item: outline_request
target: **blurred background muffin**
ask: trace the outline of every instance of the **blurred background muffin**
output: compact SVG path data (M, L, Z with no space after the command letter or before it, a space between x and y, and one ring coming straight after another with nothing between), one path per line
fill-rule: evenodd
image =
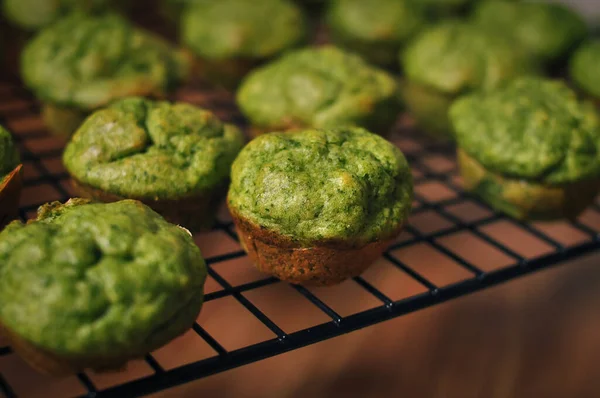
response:
M484 0L477 5L473 13L473 19L475 23L495 34L507 37L514 46L519 46L538 63L543 66L551 68L564 64L570 52L584 39L588 32L586 24L582 17L566 5L553 3L528 1L518 2L502 0Z
M534 219L575 218L594 200L600 188L600 117L591 103L579 101L575 93L562 82L536 78L519 78L499 89L469 95L459 99L452 105L450 113L458 146L458 159L466 190L472 191L496 209L519 219Z
M58 375L70 374L90 368L99 370L118 369L131 359L138 358L174 339L192 326L203 304L203 287L207 273L204 261L190 234L182 228L169 223L140 202L126 201L109 204L92 204L77 198L64 204L56 202L40 207L37 218L25 224L16 220L0 233L0 294L0 328L16 352L33 367L41 372Z
M570 60L569 67L569 76L576 86L586 94L600 102L600 39L594 39L586 42L577 49Z
M74 188L79 196L110 202L128 198L141 200L161 214L169 221L196 230L211 226L228 184L231 164L243 145L243 135L237 127L223 123L211 112L185 103L154 102L140 98L129 98L115 103L109 107L95 112L81 126L65 149L63 160L66 168L73 178Z
M532 66L527 56L502 36L491 33L470 23L453 20L434 25L416 36L400 55L400 60L404 74L404 79L401 84L402 97L409 111L423 131L439 138L447 139L451 138L451 129L447 115L450 104L458 95L475 90L487 90L517 76L534 72Z
M300 44L307 36L306 21L301 9L290 0L257 0L249 2L245 0L221 0L219 1L197 1L186 6L182 14L180 29L182 43L197 56L199 65L198 71L207 81L234 88L242 77L254 66Z
M328 6L326 20L332 40L337 45L358 53L371 62L381 66L392 67L396 65L397 53L408 40L425 25L425 10L421 3L413 0L373 0L369 1L357 0L331 0Z
M274 61L253 71L243 82L237 93L237 102L242 112L253 126L253 134L269 131L274 131L308 127L338 127L346 125L355 125L364 127L379 134L386 134L398 116L400 109L397 92L397 84L393 76L381 69L369 65L359 56L331 46L323 46L303 49L289 53Z
M68 136L76 130L88 113L117 99L134 95L156 97L162 97L189 77L189 60L185 53L173 47L161 38L137 28L120 16L113 14L93 15L73 14L42 30L24 49L21 59L21 69L23 82L43 103L43 117L47 126L53 133Z
M342 128L265 134L250 142L242 151L232 166L232 182L228 195L228 204L243 246L259 270L292 283L319 285L331 285L360 274L375 260L399 233L406 221L412 205L413 184L408 163L398 148L384 139L361 128Z

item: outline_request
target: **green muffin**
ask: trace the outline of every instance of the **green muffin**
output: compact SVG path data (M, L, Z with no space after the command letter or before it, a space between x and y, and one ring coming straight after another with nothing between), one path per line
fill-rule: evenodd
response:
M487 0L480 3L475 9L473 18L476 23L493 33L507 37L513 44L520 47L542 64L552 64L563 60L587 34L586 22L574 11L564 5L541 2L520 2L496 0Z
M600 187L600 119L591 103L579 101L574 92L562 82L532 78L520 78L502 88L486 93L473 94L457 100L451 107L450 114L459 148L458 155L466 189L472 191L498 210L520 219L550 219L563 217L574 218L593 201Z
M396 237L406 221L411 207L413 190L411 173L406 160L400 150L383 138L356 126L337 129L310 130L265 134L250 142L242 151L232 166L232 181L228 195L228 205L244 248L260 270L292 283L330 285L359 274L375 261Z
M421 3L411 0L332 0L328 8L326 18L330 33L334 42L341 47L347 48L360 54L373 63L384 66L393 66L396 62L398 51L425 23L425 13Z
M81 199L73 199L63 205L57 202L40 207L36 219L24 224L17 221L10 224L0 235L0 323L12 346L32 367L49 374L66 374L90 368L98 370L119 368L129 360L140 357L160 347L189 329L197 317L203 303L203 287L207 273L204 261L189 232L180 227L168 223L156 213L139 202L130 200L109 204L93 204Z
M20 169L21 170L19 155L17 148L9 132L0 125L0 231L6 224L6 223L17 216L18 206L22 184Z
M451 128L447 114L449 106L456 97L467 92L479 90L487 90L522 74L530 73L532 69L528 58L520 52L514 49L512 44L500 36L492 34L471 24L457 21L449 21L434 26L424 31L415 38L401 54L400 60L405 74L405 79L401 84L402 96L409 110L419 126L426 132L438 138L451 139Z
M584 43L573 55L570 61L569 68L570 79L582 90L587 94L597 99L600 99L600 39L595 39Z
M301 9L290 0L221 0L217 1L199 1L188 5L183 11L180 28L182 41L198 58L200 71L208 80L232 88L255 65L299 44L306 36L306 21Z
M79 196L104 201L113 201L125 198L141 200L172 222L194 229L206 227L212 223L218 206L225 193L230 173L230 166L243 145L243 135L237 127L223 123L210 111L184 103L155 102L140 98L130 98L116 102L107 108L96 111L82 124L66 147L63 157L64 166L72 176L74 186Z
M161 39L132 25L120 16L113 14L98 16L73 14L43 30L25 47L21 60L21 70L24 83L44 102L43 115L50 130L58 134L70 135L89 113L117 99L133 95L159 97L174 89L187 78L189 71L189 61L185 53L174 48Z
M72 12L92 12L105 10L114 0L2 0L2 12L4 17L13 24L25 30L31 31L35 31L49 25L64 16Z
M358 56L344 51L332 46L308 48L289 53L274 61L254 71L244 80L237 93L237 101L243 113L249 120L254 128L255 135L265 131L274 131L308 127L320 128L347 125L358 125L384 135L394 122L400 110L395 79L387 72L369 65Z

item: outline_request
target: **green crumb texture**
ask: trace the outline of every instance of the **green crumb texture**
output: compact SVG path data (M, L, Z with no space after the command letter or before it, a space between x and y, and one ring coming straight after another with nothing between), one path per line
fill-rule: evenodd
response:
M92 204L80 199L61 204L56 202L40 207L37 219L25 224L15 220L0 235L0 322L14 333L38 347L54 354L77 358L120 358L147 353L182 333L192 325L202 305L206 267L200 252L187 231L169 223L140 202L129 200L108 204Z
M307 36L305 18L300 8L290 0L220 0L192 2L183 11L181 27L181 36L184 43L197 55L206 59L218 60L235 58L252 59L263 59L271 57L283 51L300 43Z
M261 136L249 143L241 152L232 167L232 181L228 197L228 205L233 212L259 226L276 232L305 245L325 241L342 241L363 244L392 236L406 220L412 204L413 187L411 174L406 160L400 150L380 136L371 133L361 128L351 127L342 129L320 130L308 130L289 133L272 133Z
M521 2L501 0L487 0L480 3L475 9L473 18L476 23L494 34L508 37L513 44L522 47L524 51L542 61L554 61L563 56L583 39L587 33L586 23L577 13L566 6L561 4L553 4L549 2Z
M396 119L400 108L398 101L398 88L395 79L387 72L369 65L358 56L331 46L304 49L289 53L251 73L242 84L237 94L237 101L242 111L254 126L273 129L284 129L291 126L320 128L347 125L355 125L367 128L378 133L384 133Z
M184 53L172 47L160 38L133 26L123 18L115 14L105 14L101 16L90 16L77 13L69 16L41 31L28 43L23 52L21 60L21 71L24 82L41 100L66 107L71 107L83 110L92 110L105 105L114 100L132 95L149 96L160 96L173 89L187 77L189 70L189 62Z
M424 9L418 1L408 0L332 0L326 14L327 23L335 42L341 46L357 52L364 56L369 60L380 65L393 65L397 58L397 53L403 44L425 25L426 21Z
M587 93L595 97L600 98L600 39L596 39L585 43L575 52L570 62L570 76L577 86Z
M129 98L117 102L92 114L77 131L66 148L63 158L67 170L78 180L93 187L121 196L139 199L177 199L206 192L226 182L229 177L231 164L243 145L243 135L237 127L222 122L211 112L186 103L157 102L139 98Z
M492 88L514 77L531 72L532 68L527 58L520 52L514 49L512 44L500 35L491 34L472 24L456 21L449 21L435 25L419 34L407 47L401 54L401 61L407 79L443 93L454 95L474 89L487 89Z
M579 101L575 93L562 82L535 78L519 78L502 88L486 93L472 94L459 99L451 106L450 115L458 146L489 171L508 177L553 184L563 184L598 177L600 173L600 122L598 114L591 103Z
M117 3L118 0L2 0L2 13L5 18L12 23L24 29L34 31L50 24L62 17L72 12L94 12L106 10L112 3Z
M18 166L19 162L19 153L10 133L4 128L0 125L0 183L5 179L3 178Z

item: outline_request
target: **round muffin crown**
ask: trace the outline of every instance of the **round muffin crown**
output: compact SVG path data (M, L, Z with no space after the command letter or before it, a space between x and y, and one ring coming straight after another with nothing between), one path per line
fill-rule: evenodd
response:
M64 15L74 11L86 11L86 12L103 10L112 0L54 0L50 1L46 0L2 0L2 8L3 16L11 22L27 30L36 30L50 24Z
M473 94L459 99L451 106L450 115L458 144L463 150L489 170L505 176L553 184L558 184L598 177L600 173L600 120L596 111L591 103L578 101L575 93L562 82L535 78L519 78L502 88L486 93Z
M596 97L600 97L600 67L600 39L595 39L584 43L574 54L570 61L569 68L569 72L572 79L577 85L580 88L586 92Z
M243 113L255 126L276 129L283 129L294 126L300 126L320 128L343 125L358 125L378 132L393 122L398 115L397 85L395 79L387 72L369 65L360 57L331 46L325 46L314 48L308 48L289 53L274 61L254 71L245 79L237 93L237 101Z
M496 34L509 37L513 45L522 46L525 52L545 60L553 60L562 56L587 35L587 29L585 21L575 12L565 5L542 2L519 2L503 0L488 0L480 3L475 10L473 16L474 22Z
M37 219L24 224L18 221L11 223L0 235L0 322L11 331L38 347L67 357L126 357L133 354L140 355L177 336L193 323L202 303L206 268L200 252L187 231L169 223L140 202L128 200L109 204L93 204L80 200L71 200L64 205L57 202L40 207Z
M509 79L530 72L531 68L528 61L524 55L516 50L512 44L501 36L492 34L469 23L457 21L447 21L434 26L424 31L413 40L401 54L401 61L405 73L408 79L448 94L456 94L473 89L489 89Z
M267 58L295 45L304 39L306 35L306 21L301 9L295 4L289 0L221 0L217 1L203 1L190 4L183 12L181 28L182 41L194 52L201 57L209 59L244 58Z
M106 108L97 111L87 118L66 147L63 158L67 170L79 181L113 194L132 198L175 199L201 194L228 181L231 164L243 145L244 138L240 130L233 125L223 123L211 112L186 103L157 102L139 98L128 98L117 102Z
M0 182L2 182L4 176L14 169L18 165L19 161L19 154L16 146L10 133L4 128L0 125Z
M228 197L228 204L233 213L262 228L266 228L299 243L310 245L315 243L336 242L363 244L392 236L406 220L412 204L412 179L408 164L400 150L384 139L361 128L351 128L324 130L310 130L288 133L272 133L261 136L250 142L242 151L232 166L232 181Z
M66 106L89 110L105 105L116 99L134 95L161 95L173 88L188 76L189 62L184 53L173 48L166 42L150 33L134 27L123 18L115 14L105 14L101 16L92 16L75 13L41 31L24 49L21 61L21 69L24 82L42 100Z
M358 0L333 0L327 11L327 21L331 31L336 40L352 48L361 49L361 44L365 46L364 50L368 54L368 45L387 44L396 51L402 44L425 24L425 13L419 2L415 2L411 0L374 0L370 1Z

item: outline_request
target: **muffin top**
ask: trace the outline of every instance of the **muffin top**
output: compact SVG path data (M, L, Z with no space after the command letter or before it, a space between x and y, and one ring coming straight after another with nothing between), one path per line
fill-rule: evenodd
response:
M473 18L476 23L493 33L509 37L512 43L523 47L526 52L542 60L552 61L562 56L586 36L587 30L585 22L578 14L564 5L542 2L520 2L501 0L487 0L480 3L475 10Z
M140 202L130 200L107 204L92 204L84 200L71 200L64 205L56 202L40 207L37 218L25 224L18 221L11 223L0 235L0 322L10 330L39 347L58 354L73 356L111 356L140 351L140 347L149 347L177 329L190 325L200 308L206 274L205 264L200 252L187 231L169 223ZM190 304L196 312L190 320Z
M514 49L512 44L501 36L489 33L471 24L457 21L448 21L434 26L422 32L410 43L401 55L401 61L407 79L424 85L447 94L455 94L474 89L488 89L495 86L504 81L529 71L530 67L524 55Z
M534 78L519 78L502 88L486 93L473 94L459 99L451 106L450 113L458 144L466 152L490 171L511 177L557 184L600 176L600 120L592 104L579 101L574 92L561 82Z
M393 51L397 51L403 43L425 24L424 11L420 3L413 0L333 0L327 11L327 22L336 41L368 55L371 60L381 63L384 59L385 54L377 54L371 45L386 45ZM395 52L390 60L395 60Z
M26 84L42 100L65 106L70 106L85 110L91 110L104 105L115 99L135 95L159 95L173 88L187 77L189 62L183 53L172 48L163 40L149 33L136 28L120 16L113 14L107 14L100 16L90 16L77 13L69 16L41 31L24 49L21 61L22 78Z
M309 244L317 242L343 242L353 244L362 244L392 236L406 220L412 204L412 179L408 164L400 150L381 137L361 128L350 127L342 129L320 130L308 130L289 133L272 133L261 136L250 142L242 151L232 166L232 181L228 197L228 204L233 213L263 228L267 228L301 244Z
M578 49L570 60L569 71L572 80L584 91L596 97L600 97L600 38L586 42Z
M308 48L289 53L274 61L252 72L243 82L237 93L237 101L243 113L256 126L278 129L292 126L323 127L354 124L375 130L382 121L395 118L398 112L397 95L397 85L395 79L385 71L370 66L358 56L343 51L333 46L325 46L316 48Z
M177 199L202 193L225 183L229 176L231 164L243 145L243 136L239 129L232 125L223 123L211 112L186 103L155 102L140 98L128 98L117 102L92 114L82 125L72 138L65 150L63 160L68 171L79 181L113 194L132 198Z
M4 179L8 173L15 169L19 162L19 154L12 138L9 132L0 125L0 187Z
M260 59L270 57L299 43L306 35L305 17L299 7L289 0L221 0L217 1L202 1L191 3L183 12L181 28L182 41L194 52L201 57L211 59L243 58Z
M84 11L86 12L104 10L112 0L7 0L2 0L2 12L4 17L13 24L17 25L26 30L37 30L48 25L63 16L74 11Z

